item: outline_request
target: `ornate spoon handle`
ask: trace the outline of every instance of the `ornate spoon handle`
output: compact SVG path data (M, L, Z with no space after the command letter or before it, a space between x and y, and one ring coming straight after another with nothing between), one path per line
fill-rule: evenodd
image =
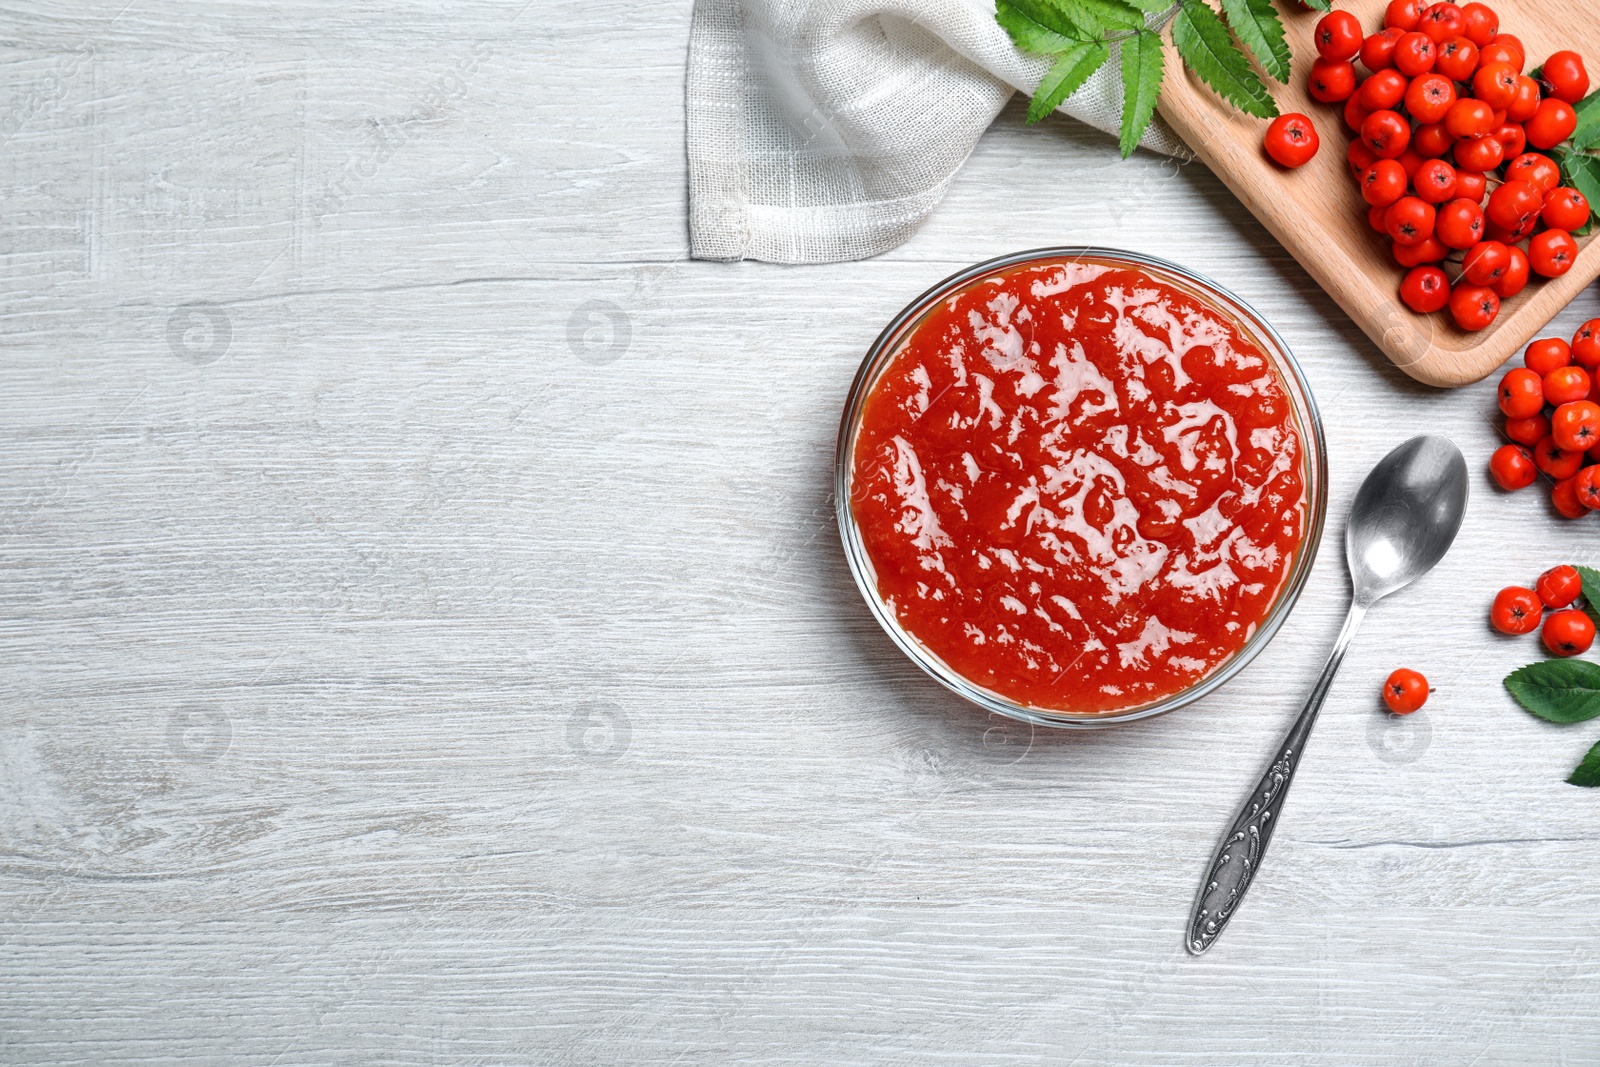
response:
M1206 951L1223 931L1253 880L1276 825L1291 782L1307 740L1351 640L1365 614L1366 605L1353 603L1324 669L1306 703L1268 767L1221 840L1204 876L1189 922L1185 948L1196 956Z

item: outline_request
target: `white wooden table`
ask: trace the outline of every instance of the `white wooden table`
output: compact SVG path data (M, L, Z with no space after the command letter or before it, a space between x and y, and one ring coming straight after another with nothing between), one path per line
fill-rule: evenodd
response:
M1014 106L985 138L932 221L905 247L870 262L806 268L688 262L681 96L689 3L377 3L26 0L0 12L4 294L0 340L0 1056L8 1063L531 1063L1570 1064L1600 1062L1600 794L1562 784L1600 728L1547 726L1513 707L1499 680L1537 651L1484 625L1493 591L1560 561L1597 559L1596 524L1563 525L1536 494L1499 495L1481 472L1494 443L1491 386L1435 394L1398 374L1202 167L1117 157L1110 140L1063 119L1026 131ZM885 318L947 272L1006 250L1067 241L1122 246L1179 260L1235 289L1279 326L1303 361L1327 419L1335 517L1372 461L1413 430L1440 430L1461 443L1475 474L1472 513L1445 567L1368 617L1324 714L1261 880L1225 938L1201 961L1184 956L1180 931L1213 842L1309 686L1346 603L1337 517L1302 605L1267 652L1217 698L1160 720L1088 736L1033 732L983 717L921 676L876 628L850 582L833 527L829 486L836 418L853 370ZM1395 723L1377 709L1378 682L1400 664L1425 670L1439 690L1424 712ZM1557 322L1563 334L1600 311L1593 289Z

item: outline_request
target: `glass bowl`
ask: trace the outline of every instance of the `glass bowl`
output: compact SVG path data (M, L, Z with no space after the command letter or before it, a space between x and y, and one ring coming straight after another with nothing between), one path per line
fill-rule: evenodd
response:
M894 317L871 346L855 378L844 409L837 445L835 488L836 512L845 551L855 582L879 624L909 658L940 683L986 710L1037 725L1070 728L1098 728L1146 718L1181 708L1215 691L1243 669L1270 641L1295 605L1314 563L1325 521L1327 481L1324 429L1307 380L1284 340L1261 316L1231 292L1204 277L1168 261L1127 251L1089 247L1060 247L1029 250L995 258L960 271L925 292ZM1112 711L1083 713L1025 705L977 684L955 671L904 628L879 593L874 567L862 540L852 509L854 451L866 399L903 344L936 304L994 274L1024 266L1063 260L1138 270L1204 304L1250 339L1277 369L1302 439L1302 470L1307 502L1306 528L1290 573L1268 615L1245 645L1189 687L1149 703Z

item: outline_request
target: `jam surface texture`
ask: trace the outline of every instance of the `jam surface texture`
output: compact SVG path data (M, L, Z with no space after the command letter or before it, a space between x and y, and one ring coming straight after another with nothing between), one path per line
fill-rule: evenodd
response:
M851 505L883 599L908 632L967 680L1027 706L1080 713L1111 712L1169 696L1205 677L1243 647L1269 613L1291 570L1307 524L1303 446L1286 389L1272 362L1217 309L1143 272L1083 260L1019 266L979 280L936 305L908 337L868 394L852 459Z

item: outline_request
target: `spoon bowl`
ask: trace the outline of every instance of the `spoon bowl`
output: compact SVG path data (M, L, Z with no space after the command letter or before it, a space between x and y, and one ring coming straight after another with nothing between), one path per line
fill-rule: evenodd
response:
M1356 603L1364 608L1411 583L1436 565L1451 545L1463 520L1468 492L1468 476L1465 461L1458 448L1446 438L1426 435L1413 438L1393 450L1370 471L1353 503L1346 532L1346 552Z

